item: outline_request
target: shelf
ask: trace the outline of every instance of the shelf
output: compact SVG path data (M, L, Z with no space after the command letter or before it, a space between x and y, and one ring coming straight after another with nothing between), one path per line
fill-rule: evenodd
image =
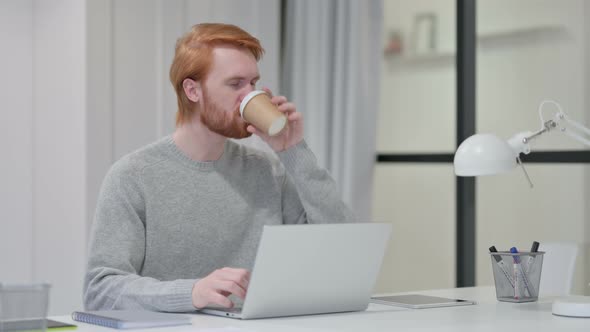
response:
M509 43L518 41L521 44L526 43L526 40L533 41L555 39L563 39L568 37L567 28L562 25L545 25L543 26L537 26L516 28L507 30L490 31L478 33L477 38L478 42L478 46L490 46L499 45L505 42ZM396 67L406 65L410 66L417 65L431 65L454 64L455 55L455 51L441 51L439 52L412 55L408 54L390 55L386 55L384 59L387 65Z
M402 65L437 64L450 63L454 63L455 56L455 52L434 52L429 54L427 53L423 54L411 55L394 55L385 57L385 62L389 64Z
M510 48L533 44L555 44L561 41L569 40L573 37L570 36L566 27L559 25L544 25L546 26L523 27L509 30L488 32L483 32L478 34L478 46L482 49Z
M543 25L539 26L534 26L522 27L504 30L488 31L480 32L476 35L478 40L483 42L493 40L504 39L508 39L528 37L546 35L551 35L556 36L561 35L565 35L567 31L566 27L562 25Z

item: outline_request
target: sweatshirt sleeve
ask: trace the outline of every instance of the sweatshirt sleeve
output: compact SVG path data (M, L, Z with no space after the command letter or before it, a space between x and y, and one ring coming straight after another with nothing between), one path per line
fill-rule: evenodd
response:
M296 145L284 151L278 153L279 158L284 166L287 173L284 180L283 189L283 213L284 223L348 223L355 222L354 214L342 200L336 184L327 170L318 166L314 153L308 147L304 140Z
M195 310L192 304L192 288L196 280L183 279L170 281L162 281L139 275L145 258L145 203L141 183L140 173L122 162L113 166L105 178L98 199L91 237L84 286L84 305L86 310L143 309L168 312L183 312Z

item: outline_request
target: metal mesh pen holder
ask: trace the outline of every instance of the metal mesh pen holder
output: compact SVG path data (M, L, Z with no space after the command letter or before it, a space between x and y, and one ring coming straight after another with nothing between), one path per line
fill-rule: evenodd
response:
M50 285L41 283L37 284L4 284L0 283L0 332L8 332L16 331L20 332L27 331L45 331L46 327L46 318L48 309L49 293Z
M522 303L520 302L530 302L538 300L539 289L544 252L522 252L518 253L504 252L490 252L497 298L498 301Z

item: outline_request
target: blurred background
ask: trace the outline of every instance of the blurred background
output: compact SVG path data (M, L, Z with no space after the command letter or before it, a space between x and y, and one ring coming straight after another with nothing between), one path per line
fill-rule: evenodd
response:
M555 132L536 141L526 167L536 187L530 189L520 169L503 175L475 178L466 201L451 162L466 118L474 120L475 133L490 132L507 139L516 133L541 127L537 109L544 99L557 100L571 118L590 126L589 92L590 72L590 4L582 0L323 0L0 0L0 149L0 282L51 282L50 314L67 314L82 307L82 284L89 233L100 183L112 163L124 155L173 131L177 99L167 77L176 39L198 22L220 22L236 24L260 39L267 52L260 64L261 84L293 100L306 119L306 138L322 165L329 169L360 220L393 223L393 236L374 292L393 292L493 284L488 246L529 248L532 241L576 243L580 248L574 278L573 293L590 294L590 205L589 152L581 144ZM465 45L456 41L465 33L473 33L475 42ZM470 50L477 60L471 66L459 55ZM471 75L467 86L460 84L458 73ZM459 101L466 96L475 103L466 110ZM250 139L243 143L265 148L262 142ZM474 25L458 25L467 19ZM462 11L465 5L475 11Z

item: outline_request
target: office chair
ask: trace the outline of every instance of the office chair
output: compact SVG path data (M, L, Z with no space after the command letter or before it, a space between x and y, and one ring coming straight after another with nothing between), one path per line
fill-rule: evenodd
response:
M542 241L539 250L545 252L540 283L539 296L563 296L571 294L576 259L578 254L578 244L569 242L550 242L544 243Z

